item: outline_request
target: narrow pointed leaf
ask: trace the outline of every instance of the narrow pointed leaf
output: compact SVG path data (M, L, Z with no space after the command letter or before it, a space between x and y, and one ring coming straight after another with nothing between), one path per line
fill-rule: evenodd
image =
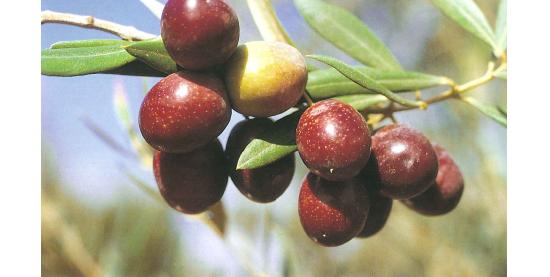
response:
M496 43L494 34L485 17L477 5L473 0L431 0L445 15L449 17L463 28L485 42L492 47L495 52L499 52L500 47Z
M507 0L501 0L499 6L497 15L495 33L495 37L498 48L499 51L495 51L495 56L500 57L503 51L505 51L507 47Z
M430 75L417 72L405 71L385 70L362 66L352 67L362 72L374 79L381 85L394 92L402 92L418 90L443 85L451 85L452 81L446 77ZM309 73L308 77L307 90L314 99L321 99L340 95L374 93L376 92L363 87L350 80L337 71L336 69L331 68L329 69L317 70Z
M416 107L425 107L425 103L421 102L413 101L402 97L392 92L365 73L350 66L343 62L331 57L318 55L308 55L307 57L317 60L326 64L334 68L343 75L352 81L361 86L367 89L374 91L375 93L383 95L389 99L395 102L405 106Z
M251 141L242 152L237 163L237 169L251 169L261 167L276 161L292 153L297 149L295 141L295 130L299 119L301 115L301 111L297 111L278 120L270 129L265 131L257 138Z
M506 113L501 112L498 107L488 104L479 101L471 97L466 97L461 99L463 100L463 101L469 104L481 112L501 125L505 127L507 126L507 118Z
M120 46L99 46L95 47L64 48L56 49L46 49L41 52L41 69L43 75L58 76L75 76L103 72L117 68L127 64L135 60L135 57L129 54Z
M353 14L342 8L334 5L328 4L323 1L317 0L294 0L295 5L308 24L313 29L321 36L352 57L364 64L379 68L390 69L402 69L399 63L390 51L378 37L358 18Z
M51 49L72 48L90 47L107 46L125 46L130 44L130 41L111 39L96 39L92 40L84 40L66 41L62 41L54 43L50 47Z
M336 97L333 98L344 102L350 105L355 109L360 111L384 102L388 101L387 97L380 95L373 95L359 94L357 95L348 95Z
M159 71L169 74L177 71L177 65L172 59L167 52L163 43L161 37L150 40L136 42L131 44L125 48L130 54L136 57L143 62L147 64L153 68Z

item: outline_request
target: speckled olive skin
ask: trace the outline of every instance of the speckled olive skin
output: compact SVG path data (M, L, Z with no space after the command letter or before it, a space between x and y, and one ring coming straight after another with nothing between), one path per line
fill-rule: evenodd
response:
M175 60L177 64L186 69L198 70L207 68L224 63L234 52L238 44L239 38L239 22L237 16L230 6L224 0L169 0L165 6L161 18L161 35L166 49L170 56Z
M431 144L426 137L416 130L403 124L391 124L380 129L373 135L372 139L371 156L364 172L369 181L374 183L379 187L381 194L394 199L405 199L413 197L427 190L434 181L436 177L438 169L438 163L437 156Z
M139 115L139 126L144 139L154 148L163 152L182 153L191 151L209 142L218 136L228 124L231 116L231 109L222 80L213 75L184 72L178 72L167 76L155 85L144 98Z
M382 195L378 192L374 190L369 190L369 196L370 206L365 225L362 230L356 237L362 238L366 238L371 236L379 232L385 225L389 217L393 204L393 199L386 197Z
M255 169L235 170L239 158L242 152L248 144L262 132L274 124L272 120L267 118L257 118L249 120L241 121L233 128L228 139L226 150L226 154L230 168L230 176L233 182L241 193L251 200L260 203L267 203L275 201L278 197L282 195L289 185L292 179L295 168L295 158L293 153L268 165Z
M302 96L307 82L307 69L305 59L298 50L291 46L283 43L277 42L256 41L240 45L225 66L225 80L233 107L237 111L245 115L257 117L267 117L279 114L296 105Z
M296 131L296 140L299 153L306 166L314 173L328 180L337 181L347 180L357 175L365 165L369 159L371 143L370 131L364 118L351 106L338 100L331 99L317 102L306 110L300 118Z
M222 147L217 139L210 142L206 145L190 153L178 154L174 154L156 151L154 155L153 166L156 181L161 194L168 204L173 208L183 213L190 214L195 214L203 212L221 199L227 185L228 178L226 168L226 162Z
M433 145L439 161L439 170L434 184L425 192L415 197L403 201L404 204L410 208L424 215L441 215L451 212L458 204L464 191L464 180L460 170L450 155L445 149L438 145Z
M369 202L368 193L363 182L358 178L336 183L323 179L315 174L309 173L306 177L302 185L299 196L298 210L301 224L307 235L314 241L324 246L336 246L341 245L355 237L362 229L366 221L369 208Z

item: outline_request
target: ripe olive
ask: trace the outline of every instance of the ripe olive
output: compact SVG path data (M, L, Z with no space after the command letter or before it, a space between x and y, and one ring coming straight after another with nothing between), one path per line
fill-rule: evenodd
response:
M439 164L439 168L435 182L431 185L429 189L421 194L412 198L403 201L404 204L410 208L424 215L440 215L448 213L454 209L458 204L464 191L464 180L460 170L452 158L446 150L440 146L433 144L438 158Z
M241 193L251 200L262 203L266 203L274 201L284 192L291 182L295 168L295 159L294 154L290 154L268 165L259 168L251 169L236 170L236 166L239 158L242 152L250 142L265 130L273 126L273 120L266 118L256 118L254 119L242 121L233 128L227 141L226 152L230 168L230 175L232 180Z
M238 44L239 38L239 22L237 16L231 7L224 0L169 0L164 7L161 18L161 36L168 54L174 59L177 64L186 69L196 70L203 69L222 64L233 54Z
M380 129L373 135L372 139L371 156L368 163L365 168L365 175L370 182L374 182L379 188L381 193L386 196L395 199L405 199L413 197L427 190L436 178L438 167L437 155L427 138L418 131L405 125L399 124L391 124Z
M222 132L229 122L231 115L231 108L226 95L225 87L222 80L211 74L202 74L186 72L177 72L166 77L153 86L144 99L139 114L139 126L144 139L154 148L164 152L179 153L191 151L213 140Z
M356 237L362 238L366 238L371 236L379 232L383 228L386 223L391 211L393 203L393 200L380 194L380 193L374 190L369 190L369 194L370 206L365 225L362 230Z
M351 106L338 100L330 99L318 102L307 109L300 118L296 131L296 140L299 153L306 166L314 173L326 179L334 181L346 180L358 175L369 159L371 143L370 133L366 122L362 115Z
M162 196L171 207L183 213L190 214L201 213L220 200L226 188L228 178L226 169L227 165L223 150L219 140L210 141L207 145L188 153L178 154L155 151L153 163L154 174L159 189Z
M360 178L355 178L347 181L337 182L332 182L324 179L310 172L306 177L302 185L299 196L298 210L301 224L307 235L314 241L324 246L338 246L350 240L360 232L365 224L369 208L369 202L368 193L363 182Z
M225 67L225 79L232 104L235 110L245 115L257 117L267 117L279 114L297 104L303 94L308 77L305 59L297 49L284 43L278 42L255 41L239 46L234 54L227 63Z

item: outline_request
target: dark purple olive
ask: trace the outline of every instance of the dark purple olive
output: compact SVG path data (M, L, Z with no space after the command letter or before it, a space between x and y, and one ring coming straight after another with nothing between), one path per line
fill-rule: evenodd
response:
M308 236L314 241L324 246L336 246L341 245L355 237L362 229L367 219L367 215L369 210L369 202L368 193L363 182L360 178L356 178L346 181L334 182L326 180L310 172L306 177L302 185L299 196L298 209L301 225Z
M254 119L242 121L233 128L228 139L226 150L230 168L230 175L232 180L241 193L251 200L256 202L265 203L272 202L282 195L289 185L293 177L295 166L295 161L294 154L290 154L272 163L262 167L253 169L236 170L236 165L241 154L248 144L263 131L273 126L273 120L266 118L256 118Z
M436 180L428 190L417 196L403 201L404 204L410 208L424 215L441 215L451 212L458 204L464 191L464 180L460 170L452 158L446 150L440 146L433 144L438 158L439 164L439 169Z
M178 153L189 152L215 139L225 128L229 122L231 115L231 108L226 93L223 81L214 75L185 72L177 72L166 77L153 86L144 99L139 114L139 126L144 139L154 148L163 152Z
M308 168L314 173L328 180L341 181L350 179L357 175L365 165L369 159L371 143L370 133L366 122L362 115L351 106L338 100L331 99L317 102L306 110L301 117L297 126L296 135L297 148L302 159Z
M155 178L159 189L162 196L171 207L183 213L190 214L194 214L204 212L212 205L220 200L226 188L228 178L226 169L227 165L223 150L219 140L210 141L207 145L188 153L175 154L156 151L154 156L153 165Z
M369 190L369 194L370 206L365 225L362 230L356 237L362 238L366 238L371 236L379 232L383 228L386 223L389 216L392 208L393 200L380 194L379 192L373 190Z
M401 124L392 124L379 129L372 138L371 156L364 170L365 175L369 181L375 183L383 195L395 199L405 199L413 197L427 190L429 186L433 183L436 177L438 169L438 163L436 154L428 139L417 130Z
M238 17L230 6L224 0L169 0L165 6L161 18L161 36L168 54L174 59L177 64L186 69L197 70L211 67L222 64L232 55L236 48L239 40L239 24Z

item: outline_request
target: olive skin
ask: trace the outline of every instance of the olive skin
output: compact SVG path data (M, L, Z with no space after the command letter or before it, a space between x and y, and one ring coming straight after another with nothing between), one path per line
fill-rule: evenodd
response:
M350 179L358 174L368 161L370 154L371 140L369 128L363 116L351 106L338 100L331 99L318 102L307 109L300 118L296 131L296 139L298 151L306 166L314 173L328 180L335 181L341 181Z
M244 115L259 117L267 117L279 114L296 105L302 96L307 82L307 69L305 59L297 49L284 43L278 42L255 41L240 45L225 66L225 80L230 98L234 109Z
M433 146L438 158L439 164L439 168L435 183L432 184L428 190L419 195L409 199L402 201L405 205L421 214L430 216L441 215L449 213L458 205L464 190L464 181L462 173L452 158L446 150L440 146L434 144Z
M148 92L142 103L139 114L139 126L144 139L154 148L160 151L174 153L182 153L191 151L215 139L225 128L229 122L231 115L231 109L222 80L213 75L184 72L178 72L170 75L161 80Z
M380 129L373 135L372 139L371 156L364 170L366 178L377 185L381 194L394 199L407 199L415 196L427 190L434 181L438 171L438 163L437 156L432 146L427 138L418 131L412 128L402 124L391 124Z
M369 209L369 202L368 193L361 178L355 178L347 181L339 182L332 182L310 173L306 177L303 183L299 194L298 211L301 224L307 235L314 241L324 246L337 246L341 245L355 237L362 229L366 222Z
M189 153L177 154L156 151L154 155L153 164L154 175L159 189L162 196L169 205L176 210L186 214L195 214L203 212L221 199L226 188L228 178L226 168L226 161L220 141L216 139L204 146Z
M234 52L238 44L239 38L239 24L238 17L230 6L224 0L169 0L164 7L161 17L161 35L167 52L178 65L186 69L197 70L204 69L223 64Z
M256 118L239 122L232 130L229 136L226 148L226 155L228 159L230 176L233 182L240 192L248 198L253 201L261 203L267 203L275 201L278 197L282 195L289 185L294 174L295 166L295 159L294 154L290 154L268 165L259 168L251 169L236 170L236 165L241 154L248 144L262 132L274 124L272 120L268 118Z
M379 232L385 225L389 217L393 204L393 199L384 196L377 192L373 190L369 190L369 194L370 206L365 225L362 230L357 236L359 238L366 238L371 236Z

